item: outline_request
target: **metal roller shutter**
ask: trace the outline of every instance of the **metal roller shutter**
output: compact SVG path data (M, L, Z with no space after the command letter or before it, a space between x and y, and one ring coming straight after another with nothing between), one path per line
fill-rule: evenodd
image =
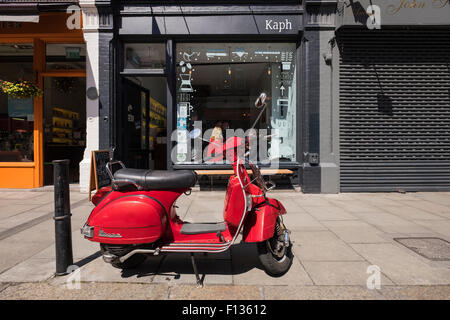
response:
M337 40L340 52L340 170L341 191L415 191L450 190L450 31L430 29L404 30L349 30L338 33Z

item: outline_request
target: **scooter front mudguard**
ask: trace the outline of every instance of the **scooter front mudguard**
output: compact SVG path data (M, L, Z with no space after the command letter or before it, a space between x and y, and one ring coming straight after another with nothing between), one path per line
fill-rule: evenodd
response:
M250 212L249 211L248 216L246 219L243 231L243 240L246 242L261 242L266 240L272 237L274 233L276 222L278 216L286 213L286 210L283 205L279 201L275 199L267 198L267 202L263 205L259 205Z
M167 221L167 217L164 206L155 198L144 192L131 194L116 192L113 191L104 198L93 210L85 226L93 228L92 237L84 236L90 240L96 242L112 244L133 244L152 243L161 238L165 230Z

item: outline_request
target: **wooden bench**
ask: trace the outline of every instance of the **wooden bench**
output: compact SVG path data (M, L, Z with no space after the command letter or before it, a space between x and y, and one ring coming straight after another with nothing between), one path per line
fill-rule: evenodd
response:
M213 177L215 176L226 175L233 175L234 171L231 169L212 169L208 170L193 170L200 176L209 176L210 178L210 187L212 190L213 182ZM261 168L260 171L261 171L261 175L274 175L289 174L293 174L293 171L288 169L267 169ZM252 172L249 168L246 173L251 174Z
M231 175L235 172L231 169L220 170L214 169L210 169L212 170L195 170L195 172L199 175ZM292 170L286 169L260 169L262 175L267 175L288 174L292 174L293 172ZM246 173L251 174L252 172L249 168Z

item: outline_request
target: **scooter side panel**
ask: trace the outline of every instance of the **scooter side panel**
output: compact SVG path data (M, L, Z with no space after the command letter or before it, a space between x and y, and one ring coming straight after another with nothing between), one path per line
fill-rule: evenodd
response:
M172 208L175 201L181 194L190 189L179 189L175 190L133 191L124 192L113 191L105 195L93 210L87 222L88 226L94 226L94 237L88 240L104 243L119 244L130 244L151 243L160 239L163 235L167 228L167 220L175 218L171 216L174 212Z
M223 216L225 221L230 225L234 227L238 226L242 217L245 206L245 201L239 181L236 176L231 176L228 183L227 191L225 199Z
M104 243L124 244L151 243L159 239L162 235L166 227L167 217L164 206L156 199L150 196L143 194L132 194L120 193L120 195L112 195L112 199L104 198L104 205L98 205L92 212L88 220L87 224L94 227L94 237L88 240Z
M272 237L274 233L277 217L282 214L286 214L286 210L279 200L268 198L266 204L258 207L250 212L245 223L243 233L243 240L246 242L261 242L266 240Z

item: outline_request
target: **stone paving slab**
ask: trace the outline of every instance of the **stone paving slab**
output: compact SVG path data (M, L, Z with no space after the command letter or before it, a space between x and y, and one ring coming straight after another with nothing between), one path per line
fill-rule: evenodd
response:
M15 300L19 299L36 300L96 300L100 299L105 300L120 300L143 299L153 300L160 299L167 299L168 295L168 289L167 285L157 284L159 285L149 285L130 283L124 284L112 283L81 283L80 289L68 289L66 284L53 285L42 283L28 283L9 285L0 292L0 299L5 300Z
M355 220L356 218L355 216L347 212L343 209L335 206L303 206L304 210L316 219L320 221L339 220Z
M29 211L33 209L38 210L41 212L49 212L45 209L41 210L41 205L27 204L11 204L9 203L8 205L2 206L2 210L0 212L0 219L4 220L8 218L13 217L22 213L25 212Z
M289 214L293 214L295 215L300 214L304 214L308 213L304 210L304 208L299 205L294 199L290 198L285 198L287 199L277 199L280 200L285 208Z
M266 274L258 258L257 248L255 244L240 244L242 245L232 247L233 284L246 285L306 285L313 284L310 278L299 261L295 256L292 265L288 273L281 277L271 277Z
M437 285L450 284L450 269L445 267L435 267L429 264L427 260L412 252L408 249L399 247L400 245L383 243L381 244L350 244L355 250L372 264L380 267L382 273L389 277L395 284L404 285Z
M316 285L332 285L349 286L354 285L365 286L369 275L367 271L370 264L365 261L309 261L303 261L303 265L308 274ZM384 275L381 275L381 285L393 285L394 283Z
M363 261L364 259L354 250L347 244L338 238L330 231L317 231L305 232L293 231L291 236L294 241L294 253L300 261Z
M177 286L171 287L168 298L172 300L207 300L211 299L218 300L259 300L263 299L261 292L260 287L256 286L244 286L240 285L228 286L222 286L216 285L210 286L206 286L202 288L198 288L186 285Z
M71 235L74 262L75 264L79 260L81 260L100 251L100 246L98 243L89 241L85 239L80 233L79 229L74 230ZM55 245L53 244L49 246L32 257L35 258L41 259L44 258L55 259Z
M20 263L13 268L1 274L0 275L0 282L37 282L48 279L54 275L56 266L55 259L41 259L31 258Z
M80 273L81 281L90 282L113 282L136 283L151 283L158 268L161 259L147 259L147 261L135 269L126 270L122 270L114 267L109 264L104 262L102 257L99 257L80 268ZM64 281L67 279L67 275L66 278L60 280Z
M272 278L264 272L257 257L255 244L236 243L231 250L219 255L196 255L199 270L205 281L205 288L197 290L189 255L184 255L149 258L142 266L133 270L121 271L104 262L100 255L98 244L84 239L78 231L91 212L93 205L88 203L86 194L72 193L70 202L78 204L72 208L72 235L74 263L80 265L82 284L87 286L86 293L69 293L63 288L68 277L53 277L55 266L54 223L51 218L0 240L0 297L13 298L26 295L25 287L30 289L29 298L33 298L34 292L42 292L43 296L73 299L88 293L107 296L109 287L111 296L122 297L119 288L130 287L134 298L153 299L206 299L234 294L238 297L258 299L393 299L399 297L428 299L450 297L448 290L450 283L450 262L432 262L393 241L395 237L422 236L450 239L450 193L394 193L304 194L291 192L272 192L269 196L281 200L289 212L284 217L285 224L292 232L294 262L289 272L282 277ZM53 210L53 192L32 192L0 191L0 232L4 232ZM179 215L194 222L223 220L223 200L226 192L194 192L189 196L183 195L177 202ZM378 265L382 272L382 290L368 290L365 285L368 276L366 268L370 265ZM146 288L155 288L156 294L145 293Z
M390 193L384 193L381 195L385 198L397 201L423 201L423 199L420 195L420 193L397 193L394 192Z
M382 286L379 291L383 298L383 299L394 300L450 300L450 286L445 286Z
M0 299L5 300L38 300L137 300L231 300L255 300L382 300L386 299L417 300L450 300L450 286L382 286L380 290L371 290L361 286L250 286L236 285L232 286L222 285L207 285L202 288L198 288L193 285L181 285L169 286L165 284L111 283L81 283L79 289L68 289L65 284L51 285L45 282L39 283L22 283L16 284L0 283Z
M422 201L399 201L400 204L402 204L420 209L421 209L430 213L441 214L446 214L450 213L450 205L446 206L439 203L434 202L425 200L420 200Z
M1 193L0 191L0 199L13 200L17 200L30 199L44 197L48 197L48 195L46 194L31 192L31 193L19 191L3 191L3 189Z
M335 234L342 240L347 243L378 243L389 242L390 240L381 236L383 232L376 228L363 221L357 220L346 220L342 221L322 221L322 224Z
M298 198L293 198L292 200L297 203L300 208L308 207L313 206L331 206L333 205L331 201L335 199L331 199L324 198L319 201L320 200L316 198L296 197ZM275 195L271 197L275 198Z
M25 261L30 258L38 252L43 250L52 244L52 240L29 241L23 238L21 242L20 239L13 239L8 238L1 241L0 244L0 255L3 259L0 259L0 274L5 271L13 267L23 261Z
M166 256L162 262L155 275L153 282L158 283L166 283L171 285L178 284L196 284L196 277L194 273L192 264L189 255L173 256ZM231 260L200 259L195 258L199 274L205 285L216 284L232 284L233 282Z
M376 290L370 290L365 287L359 286L284 286L265 286L263 289L264 298L270 300L371 300L384 299Z
M433 214L421 209L414 207L403 205L404 206L394 205L392 206L383 206L383 209L387 212L395 215L401 218L409 220L413 219L414 220L444 220L444 218L437 214Z
M420 225L430 230L440 234L446 237L450 237L450 220L436 221L435 221L414 220L415 223Z
M390 199L386 197L386 194L382 193L357 193L352 195L354 196L353 200L355 200L362 201L368 204L379 208L383 208L385 206L399 206L398 201ZM343 201L343 199L339 198L338 199L338 200Z
M348 212L351 213L377 213L381 211L382 210L371 203L370 203L360 200L349 201L335 200L330 200L331 206L336 206L343 209Z
M287 214L283 216L283 220L285 224L289 230L302 231L327 231L327 228L322 225L319 221L308 214L297 214L293 215L291 214Z
M430 230L424 227L409 220L404 219L397 216L393 214L387 213L381 212L383 213L377 213L376 215L368 213L354 213L360 220L364 221L386 233L426 233L430 231Z
M310 277L307 273L304 268L300 263L299 260L294 258L293 262L289 271L284 275L280 277L274 277L268 276L265 272L262 267L254 268L250 269L244 273L233 273L233 284L238 285L312 285L313 283Z
M3 228L8 229L10 229L26 223L33 219L48 215L50 213L47 211L43 211L36 209L35 210L31 209L5 218L0 219L0 224Z

